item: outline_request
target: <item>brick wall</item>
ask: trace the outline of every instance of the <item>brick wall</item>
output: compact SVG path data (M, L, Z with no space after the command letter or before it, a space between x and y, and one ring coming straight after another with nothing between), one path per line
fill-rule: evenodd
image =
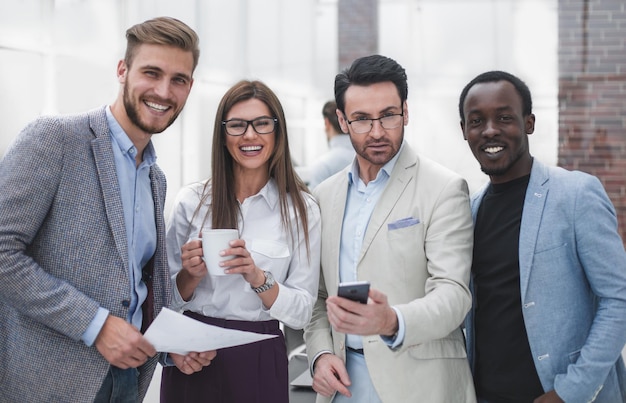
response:
M368 55L378 53L378 0L338 0L338 63L339 61L338 72L351 64L357 58Z
M559 149L558 164L568 169L577 169L597 176L602 182L617 211L621 237L626 243L626 3L622 0L559 0Z

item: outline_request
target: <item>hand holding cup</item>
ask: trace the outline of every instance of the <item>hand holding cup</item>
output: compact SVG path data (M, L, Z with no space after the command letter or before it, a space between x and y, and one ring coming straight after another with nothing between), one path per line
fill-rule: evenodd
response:
M209 274L215 276L223 276L228 274L224 272L224 268L219 265L220 262L229 260L234 258L234 255L221 256L220 252L230 248L229 242L238 239L238 229L204 229L202 232L202 237L203 259L207 267Z

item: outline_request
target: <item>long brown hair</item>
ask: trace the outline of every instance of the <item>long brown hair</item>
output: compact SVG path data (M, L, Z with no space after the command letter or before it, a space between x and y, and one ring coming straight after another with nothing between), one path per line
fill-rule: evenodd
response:
M275 146L269 162L269 176L275 180L278 189L281 213L281 220L284 228L293 240L293 228L289 213L288 196L291 198L296 219L296 234L299 234L300 224L304 232L307 248L307 253L310 253L309 246L307 207L305 198L301 192L309 193L308 188L295 172L290 155L286 122L282 106L277 96L268 86L259 81L242 80L229 89L221 100L216 113L212 145L212 170L211 179L205 183L199 207L205 204L210 196L211 201L206 215L202 220L206 221L210 213L212 228L237 228L238 218L241 213L234 186L234 161L226 146L226 132L222 124L231 108L237 103L251 99L258 99L267 105L272 116L278 120L274 131L275 141Z

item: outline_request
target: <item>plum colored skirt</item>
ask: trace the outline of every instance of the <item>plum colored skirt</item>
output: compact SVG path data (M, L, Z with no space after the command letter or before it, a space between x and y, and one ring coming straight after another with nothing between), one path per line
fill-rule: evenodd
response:
M222 403L288 403L289 397L287 352L284 336L276 320L258 322L229 320L208 317L186 310L185 315L209 324L225 328L277 335L278 337L240 346L220 349L211 364L199 372L186 376L174 366L164 367L162 372L161 389L161 403L170 403L217 402Z

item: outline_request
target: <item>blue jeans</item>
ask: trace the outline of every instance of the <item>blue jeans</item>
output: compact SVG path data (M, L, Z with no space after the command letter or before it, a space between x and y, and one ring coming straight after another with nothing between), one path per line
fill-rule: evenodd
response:
M139 399L138 394L138 370L134 368L122 369L112 366L110 366L108 373L102 385L95 398L94 403L137 403Z

